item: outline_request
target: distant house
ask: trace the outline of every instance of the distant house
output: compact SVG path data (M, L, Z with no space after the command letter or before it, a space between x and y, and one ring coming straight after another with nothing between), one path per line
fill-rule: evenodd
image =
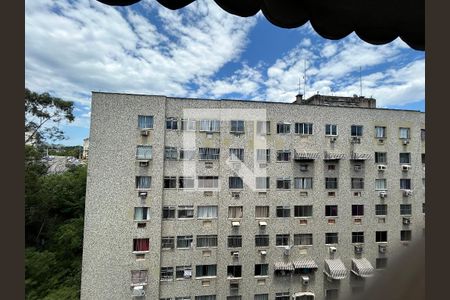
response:
M33 135L33 132L32 131L29 131L25 132L25 144L28 145L32 146L36 145L37 141L38 140L34 137L36 136L31 137ZM30 140L30 136L31 138Z
M87 160L88 158L89 146L89 138L85 138L83 141L83 148L82 159L83 159Z

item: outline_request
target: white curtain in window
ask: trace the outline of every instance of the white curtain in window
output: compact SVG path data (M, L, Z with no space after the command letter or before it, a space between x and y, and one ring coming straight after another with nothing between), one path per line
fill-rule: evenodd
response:
M243 214L243 209L240 205L239 207L229 207L229 217L232 218L242 218Z
M138 115L138 127L143 129L146 128L153 128L153 116L144 116L140 115L139 117Z
M152 146L144 145L140 145L136 147L138 148L137 149L136 154L138 159L151 159L152 157Z
M198 213L198 218L217 218L218 208L217 206L199 206L197 211Z
M294 187L297 189L311 189L312 187L312 178L306 178L298 177L294 179Z
M377 138L381 138L385 137L385 127L375 127L376 136Z
M378 190L385 190L386 188L386 179L376 179L375 182L375 189Z
M400 128L400 138L405 139L409 138L409 128Z
M264 218L269 217L269 206L256 206L255 212L255 216L260 218Z

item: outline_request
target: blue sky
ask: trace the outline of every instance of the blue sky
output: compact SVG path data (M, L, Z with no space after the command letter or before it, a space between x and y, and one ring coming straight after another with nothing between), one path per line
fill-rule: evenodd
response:
M184 97L223 98L292 102L298 91L299 80L306 73L306 84L301 83L301 89L306 91L306 98L316 93L349 96L360 93L360 67L362 77L363 95L376 98L378 107L425 110L425 54L411 49L399 39L382 46L374 46L361 41L354 33L339 41L332 41L321 38L308 23L299 28L289 30L276 27L268 22L262 14L249 18L242 18L225 13L213 1L199 0L179 11L170 11L152 0L144 0L132 6L120 8L111 7L92 0L67 1L37 0L26 0L25 71L26 87L37 92L49 92L53 95L75 102L76 122L61 125L69 138L61 143L68 145L81 145L83 139L89 135L90 103L90 91L101 91L155 94Z

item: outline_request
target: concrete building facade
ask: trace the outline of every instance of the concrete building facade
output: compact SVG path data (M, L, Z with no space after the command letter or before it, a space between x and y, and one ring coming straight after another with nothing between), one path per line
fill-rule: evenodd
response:
M425 233L425 114L417 111L377 109L370 98L369 107L354 105L342 105L343 97L335 107L331 98L326 101L297 101L289 103L175 98L160 96L120 94L93 92L85 219L81 299L225 299L229 300L240 299L331 299L360 292L370 281L371 276L382 272L392 257Z

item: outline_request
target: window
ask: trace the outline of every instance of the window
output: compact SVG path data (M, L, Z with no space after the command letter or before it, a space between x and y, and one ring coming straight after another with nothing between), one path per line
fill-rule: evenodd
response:
M174 249L175 247L175 238L172 236L168 236L166 237L162 237L161 240L161 248L164 249Z
M131 283L134 285L140 285L147 284L148 280L148 270L132 270L131 273Z
M265 190L270 188L270 177L256 177L255 179L256 183L255 181L256 190L257 189Z
M330 136L337 136L337 125L333 124L326 124L325 127L325 135Z
M300 206L294 206L294 217L312 217L313 207L312 205L304 205Z
M386 127L380 126L375 126L375 138L386 138Z
M277 134L287 134L291 132L291 124L289 123L277 123Z
M205 295L203 296L195 296L195 300L216 300L216 295Z
M197 239L196 246L199 248L204 248L217 247L218 242L217 235L197 235Z
M209 277L216 276L217 274L217 267L214 263L214 265L197 265L196 268L196 277Z
M277 153L277 161L290 161L291 159L291 151L289 150L278 150Z
M217 189L219 185L218 176L198 176L198 188L203 189Z
M338 187L338 179L336 178L326 177L325 180L325 189L337 189Z
M163 281L169 281L173 280L173 267L161 267L160 274L160 280Z
M219 132L220 130L220 121L218 120L201 120L199 126L200 127L199 131L208 132Z
M232 218L233 219L238 218L242 218L243 216L243 207L241 206L229 206L228 211L228 218Z
M193 237L192 235L189 235L185 236L177 236L177 248L180 249L190 248L192 247Z
M138 128L143 129L153 129L153 116L149 116L139 115L138 118Z
M422 153L421 156L421 163L424 164L425 164L425 153Z
M170 147L166 146L165 149L165 159L168 160L176 160L178 159L178 155L177 148L175 147Z
M268 271L269 265L267 264L255 264L255 267L254 276L266 276L268 275Z
M199 148L199 159L202 160L217 160L219 159L220 149L218 148Z
M277 234L276 237L276 246L288 246L289 244L290 235L288 234Z
M254 300L269 300L269 295L267 294L255 294L254 296Z
M401 153L400 152L399 157L400 164L410 164L411 162L411 154L409 153Z
M401 230L400 234L401 238L401 241L411 241L411 230Z
M166 129L173 130L177 130L178 128L178 122L176 118L166 118Z
M411 215L412 213L412 208L411 204L400 204L400 215Z
M399 133L400 139L409 139L410 137L410 128L399 128Z
M164 188L167 189L175 189L176 187L176 177L165 176L164 179Z
M136 188L139 189L150 189L151 187L151 177L149 176L136 176Z
M257 149L257 161L260 162L269 162L270 160L270 149Z
M134 210L134 220L137 221L142 221L149 220L150 218L149 212L149 208L147 207L135 207Z
M376 204L375 207L375 215L379 216L379 215L383 216L387 215L387 205L385 204Z
M242 266L240 265L231 265L227 266L227 277L230 278L241 278L242 276Z
M289 292L279 292L281 293L276 293L275 296L275 300L290 300L290 296Z
M208 219L217 218L218 216L218 206L198 206L197 209L197 218L200 219Z
M238 295L234 296L227 296L226 300L242 300L242 296Z
M421 129L421 141L425 141L425 129Z
M376 269L385 269L387 267L387 263L388 261L387 257L383 257L379 258L376 258Z
M195 131L196 129L196 121L194 120L186 119L182 119L181 122L181 130L186 131Z
M313 185L313 178L309 177L296 177L298 178L294 178L294 188L297 189L312 189Z
M338 299L339 295L339 290L337 289L328 289L326 290L325 291L325 300Z
M329 233L325 233L325 244L338 244L338 233L336 232L333 232Z
M291 181L289 177L285 177L281 178L277 178L276 182L277 186L277 189L282 189L287 190L291 188Z
M387 242L387 231L376 231L376 242Z
M364 232L352 232L352 243L364 243Z
M242 148L230 148L230 160L233 161L244 161L244 149Z
M288 206L277 206L276 209L276 216L279 217L290 217L290 207Z
M375 179L375 190L387 190L387 183L386 179Z
M328 164L327 167L328 170L331 171L337 170L336 169L336 165L334 164Z
M255 209L255 218L269 218L269 206L256 206Z
M229 177L229 188L232 189L243 189L243 179L240 177Z
M295 123L295 133L297 134L308 135L312 135L313 133L313 124L311 123Z
M362 137L363 133L363 126L359 125L352 125L351 128L351 136L354 137Z
M305 233L303 234L294 234L294 245L312 245L313 243L313 235L310 233Z
M188 177L180 176L179 179L179 188L182 189L190 189L194 188L194 178L192 177Z
M256 130L257 130L257 134L261 135L265 135L270 134L270 121L257 121L257 125Z
M400 189L405 190L410 190L411 188L411 179L400 179Z
M194 206L190 205L188 206L178 206L178 218L193 218L194 216Z
M354 189L364 189L364 178L351 178L351 188Z
M387 153L385 152L375 152L375 163L386 164L387 162Z
M242 236L240 235L232 235L228 236L228 247L231 248L235 248L242 247Z
M255 247L265 247L269 246L269 235L255 235Z
M191 300L191 297L189 296L184 296L180 297L175 297L175 300Z
M325 208L325 216L331 217L335 217L338 216L338 206L336 205L326 205Z
M352 205L352 216L363 216L364 214L364 205Z
M133 251L139 252L144 251L149 251L149 239L147 238L136 238L138 239L133 239Z
M244 133L244 121L242 120L231 120L230 123L230 133Z
M146 160L148 159L152 159L152 146L148 145L138 145L136 151L136 159Z
M195 156L195 149L180 149L179 154L179 159L182 160L194 160Z
M175 217L175 207L171 206L165 206L164 208L163 206L162 217L164 219L174 219Z
M176 266L176 279L190 279L192 276L192 266L190 265L188 266Z

